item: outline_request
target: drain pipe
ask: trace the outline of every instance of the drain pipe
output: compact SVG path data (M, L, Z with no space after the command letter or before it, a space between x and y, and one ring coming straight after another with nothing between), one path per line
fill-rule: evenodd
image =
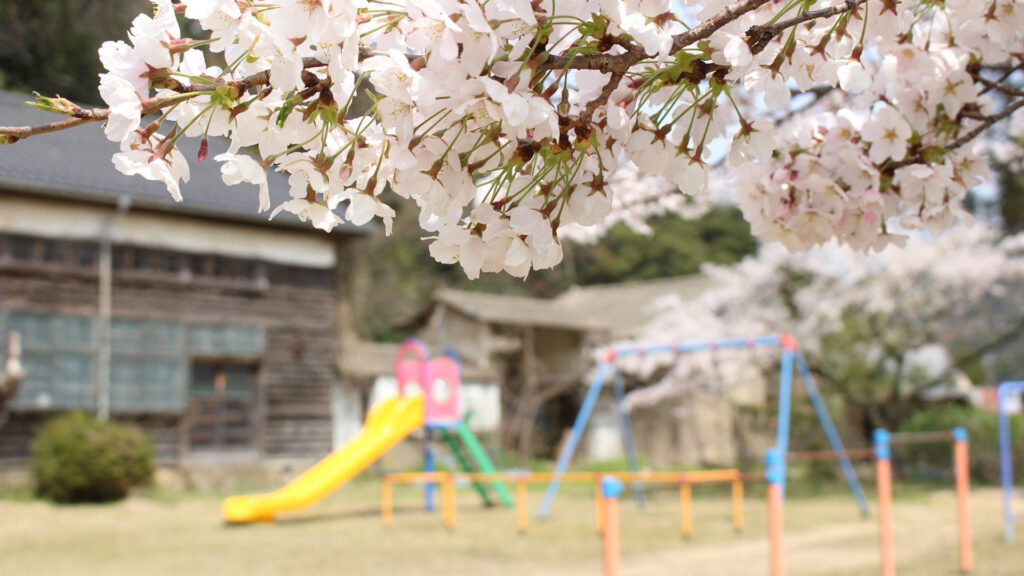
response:
M126 215L131 205L131 198L127 195L120 195L117 200L116 211L105 223L100 241L98 281L98 294L99 292L97 335L98 349L96 369L97 417L100 421L107 421L110 417L111 393L111 322L112 300L112 234L115 223Z

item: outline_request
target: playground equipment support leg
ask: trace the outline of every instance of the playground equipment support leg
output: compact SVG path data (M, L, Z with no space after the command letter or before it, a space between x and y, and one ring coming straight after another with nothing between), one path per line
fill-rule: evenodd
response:
M603 554L604 576L619 576L621 560L620 555L619 528L619 505L618 498L623 488L623 483L612 477L605 477L600 484L604 509L605 527L603 535Z
M767 483L768 523L770 551L770 576L784 576L785 570L783 535L784 531L782 481L784 476L784 455L778 448L768 449L766 456L766 470L765 475Z
M780 485L783 496L785 496L786 482L786 467L785 456L788 452L788 447L790 427L793 371L795 343L788 337L788 342L783 348L781 360L779 402L777 424L777 438L776 445L783 457L781 464L782 475Z
M1019 393L1024 391L1024 380L1015 382L1003 382L998 389L998 415L1000 466L1003 504L1004 541L1011 544L1015 538L1015 523L1012 504L1013 496L1013 470L1009 415L1007 411L1007 399L1011 393Z
M424 471L430 473L435 471L434 453L432 447L432 429L428 427L424 428L423 447ZM429 512L435 510L435 499L434 494L435 490L435 486L431 481L424 485L425 510Z
M731 482L732 509L733 525L734 529L737 533L742 532L744 527L744 486L742 478L737 478Z
M807 364L802 354L797 353L795 359L798 372L805 390L811 401L819 421L825 433L831 447L839 462L840 467L846 481L857 502L862 515L867 516L870 510L863 488L855 471L840 437L836 429Z
M967 432L964 428L958 427L953 430L954 443L953 450L957 503L960 568L961 573L968 574L972 572L974 563L971 528L969 455L968 436Z
M598 534L602 534L604 530L605 522L604 514L605 508L603 504L603 496L602 485L599 480L595 480L594 487L595 513L595 529Z
M445 526L450 529L455 529L457 520L457 510L456 493L453 476L447 474L442 483L442 513Z
M520 534L525 534L528 526L528 497L527 484L525 480L518 480L516 483L516 494L517 524L517 529Z
M607 362L602 362L597 368L593 379L575 421L568 441L559 457L554 476L548 485L544 497L537 515L539 519L545 519L549 512L560 485L560 478L567 470L576 449L581 439L586 426L605 382L610 366Z
M684 481L680 483L679 489L680 501L680 529L682 537L686 538L690 538L693 532L692 513L692 485Z
M639 472L639 463L634 441L629 413L625 406L625 392L621 372L616 366L613 373L613 388L616 399L616 405L619 415L623 446L626 452L629 467L632 472ZM645 501L644 487L642 483L633 483L632 487L637 507L643 510Z
M891 451L888 431L881 429L875 429L874 438L876 461L876 476L877 482L880 549L882 576L896 576L896 572L893 525L891 469Z

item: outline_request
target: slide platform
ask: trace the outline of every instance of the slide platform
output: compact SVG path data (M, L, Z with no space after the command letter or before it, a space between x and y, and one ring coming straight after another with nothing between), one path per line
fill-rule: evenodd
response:
M363 428L357 436L340 449L332 453L294 480L276 491L264 494L231 496L222 503L222 516L226 522L236 524L266 521L272 521L278 514L301 510L321 500L363 471L415 430L424 427L424 398L420 395L393 398L377 403L371 408Z

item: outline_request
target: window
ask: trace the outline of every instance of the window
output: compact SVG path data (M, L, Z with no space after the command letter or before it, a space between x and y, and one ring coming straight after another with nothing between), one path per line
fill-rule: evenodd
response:
M9 235L0 235L0 261L44 265L60 265L86 269L94 269L98 260L98 245L93 242L50 239L11 234Z
M192 368L192 375L189 391L188 432L190 449L201 450L250 449L255 442L256 392L256 366L252 364L237 364L218 362L196 362Z
M9 321L9 329L22 334L23 356L26 375L17 393L12 400L12 407L46 409L93 408L95 404L94 369L94 337L91 319L82 317L54 316L31 314L12 314Z
M195 325L190 328L189 342L191 351L194 356L209 357L254 357L260 355L264 347L264 330L260 327L231 326L215 325Z
M265 337L262 327L244 326L204 325L188 327L180 323L113 319L110 328L111 357L110 366L110 390L111 410L116 413L178 413L186 408L189 368L192 356L238 358L256 360L263 352ZM0 346L4 346L8 330L18 331L22 336L25 378L11 404L13 408L29 410L95 409L97 396L96 377L96 360L99 354L98 326L95 318L88 317L23 313L11 313L7 319L7 327L0 331ZM229 398L237 386L229 374L226 393ZM0 313L0 329L5 318Z
M178 411L184 407L185 352L184 331L180 324L116 319L111 322L111 410L118 412L153 412Z

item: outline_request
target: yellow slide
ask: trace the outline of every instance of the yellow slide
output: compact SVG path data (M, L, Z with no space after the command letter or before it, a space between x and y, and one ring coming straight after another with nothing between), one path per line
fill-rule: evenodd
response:
M342 448L332 453L294 480L276 491L264 494L231 496L222 503L222 514L225 521L231 523L243 523L272 520L277 514L299 510L318 502L364 470L407 436L424 425L424 400L422 396L410 396L389 399L378 403L371 408L362 431Z

